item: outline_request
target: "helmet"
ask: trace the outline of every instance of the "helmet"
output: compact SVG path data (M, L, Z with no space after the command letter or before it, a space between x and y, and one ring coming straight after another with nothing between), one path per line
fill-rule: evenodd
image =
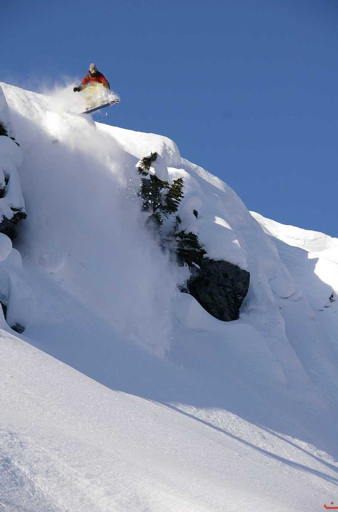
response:
M91 63L89 67L89 71L90 73L94 73L98 71L97 70L96 64L92 63Z

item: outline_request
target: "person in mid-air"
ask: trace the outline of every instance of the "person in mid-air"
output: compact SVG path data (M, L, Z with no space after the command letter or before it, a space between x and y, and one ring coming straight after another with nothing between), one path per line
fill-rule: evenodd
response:
M110 85L109 83L103 74L99 72L95 64L93 62L89 67L88 73L84 78L81 83L78 87L74 87L73 90L75 92L79 92L83 89L90 85L94 85L92 84L96 82L98 83L102 83L105 88L110 89Z

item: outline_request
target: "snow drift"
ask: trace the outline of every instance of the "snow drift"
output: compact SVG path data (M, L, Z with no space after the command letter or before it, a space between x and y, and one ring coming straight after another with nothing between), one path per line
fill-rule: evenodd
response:
M89 511L245 511L314 512L335 499L337 476L338 321L338 241L329 237L278 224L249 212L233 190L215 176L182 158L175 142L158 135L134 132L93 122L91 118L53 111L50 98L1 83L8 104L14 132L24 156L19 172L28 215L13 248L4 253L1 282L7 287L8 307L7 324L2 317L0 350L4 368L1 374L1 435L0 504L4 509ZM177 285L187 279L187 269L177 267L159 248L146 229L137 193L140 182L135 163L152 151L160 154L171 180L183 177L185 196L179 211L184 227L198 235L211 258L227 260L250 272L251 286L239 320L225 324L208 315L192 297L178 292ZM18 323L26 329L19 337L8 327Z

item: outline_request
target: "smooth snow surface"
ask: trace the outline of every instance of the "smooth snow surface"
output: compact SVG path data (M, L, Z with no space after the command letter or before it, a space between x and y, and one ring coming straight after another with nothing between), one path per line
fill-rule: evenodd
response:
M21 224L14 250L6 240L0 240L0 300L7 305L7 320L0 318L1 393L0 398L0 510L34 512L259 512L315 512L336 501L338 478L337 404L338 392L338 240L277 223L249 213L240 199L227 185L203 169L182 158L175 143L163 136L129 131L96 123L89 117L54 111L53 99L1 83L9 108L6 115L24 156L19 173L28 216ZM159 248L144 226L145 219L137 193L140 179L135 166L140 158L156 151L160 157L152 171L171 180L183 176L185 197L179 209L183 227L198 234L210 257L230 261L251 272L250 289L237 322L223 323L211 317L191 296L179 293L176 286L188 278L188 270L177 266ZM8 325L25 327L22 336L12 331Z

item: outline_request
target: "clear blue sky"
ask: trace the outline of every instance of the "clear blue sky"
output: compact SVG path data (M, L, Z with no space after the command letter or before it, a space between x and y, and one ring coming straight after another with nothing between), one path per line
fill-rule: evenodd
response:
M183 156L209 170L223 179L235 190L249 208L278 221L338 236L338 61L338 0L149 0L56 0L2 0L0 7L1 19L1 80L38 91L40 85L61 82L66 77L83 78L90 62L95 62L122 98L121 104L111 108L105 122L130 129L163 134L176 140Z

